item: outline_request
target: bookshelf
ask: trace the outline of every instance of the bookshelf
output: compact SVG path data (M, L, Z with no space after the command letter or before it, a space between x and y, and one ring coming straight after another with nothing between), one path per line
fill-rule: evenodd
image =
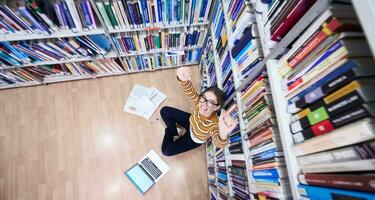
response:
M306 161L307 157L302 150L307 145L320 145L318 141L331 143L330 147L324 147L321 151L310 147L309 151L313 155L333 152L332 147L338 152L342 149L357 148L359 142L369 142L374 141L374 135L370 133L366 136L361 135L361 128L358 124L365 124L368 130L373 130L373 124L367 125L369 119L346 124L326 133L322 136L317 136L301 144L295 144L295 136L290 125L296 117L288 111L289 102L285 96L287 96L286 79L281 76L278 70L283 64L284 58L296 42L304 36L317 20L326 14L328 9L334 9L341 6L330 0L315 0L298 18L278 40L271 40L270 24L267 24L268 16L271 9L277 10L277 6L273 8L260 0L251 0L242 2L250 12L253 11L257 28L254 33L260 42L259 48L264 56L244 77L240 75L241 71L232 54L233 49L238 41L234 38L229 15L234 13L227 11L234 5L238 7L238 1L223 0L216 2L218 6L217 13L223 12L223 31L219 31L220 37L215 33L215 12L213 16L213 20L210 26L212 39L212 48L215 55L215 75L206 74L208 80L212 77L216 76L218 80L218 86L224 89L225 85L221 84L223 79L222 74L224 56L229 52L235 88L235 92L227 97L224 108L228 109L235 105L237 106L236 117L239 123L239 129L230 134L230 139L240 131L243 152L239 154L231 154L229 150L233 145L231 141L225 151L226 164L229 169L232 160L244 160L245 164L250 199L264 199L272 197L282 199L320 199L333 199L325 195L334 190L323 186L319 187L315 185L311 186L301 185L299 176L304 173L306 177L311 173L324 173L329 172L331 177L340 176L337 172L358 173L362 170L372 174L375 170L373 158L365 160L357 160L352 163L344 162L342 167L340 163L315 165L317 169L309 168L301 164L301 159ZM283 153L285 160L285 183L278 189L279 197L269 192L262 192L257 189L258 185L252 174L253 161L252 152L253 146L245 139L248 133L245 117L241 114L250 106L244 103L243 96L245 91L261 72L266 72L269 83L269 92L274 113L274 118L277 122L274 127L279 131L273 133L279 138L280 143L279 147ZM362 1L353 0L352 4L355 12L363 29L364 35L358 33L356 37L366 39L371 50L370 54L366 51L363 55L364 59L374 60L375 45L373 36L375 32L374 26L370 25L375 20L373 12L375 8L374 2L369 0ZM374 190L364 189L344 189L335 184L335 192L355 198L374 199ZM337 142L333 141L329 142L329 138L339 137L339 133L343 134L346 129L351 130L358 126L359 133L351 133L358 136L351 142ZM233 183L230 173L228 173L229 196L225 199L244 199L234 195ZM216 45L222 40L224 34L227 38L227 46L223 45L222 57L218 56L219 52ZM364 74L365 77L372 77L374 72L369 69L369 74ZM360 174L356 174L357 180L362 179ZM347 31L354 32L358 29L353 28ZM271 1L277 3L281 5L283 1ZM215 195L213 199L223 199ZM328 49L322 49L319 53L326 51ZM374 116L370 115L370 123ZM211 193L215 190L210 186ZM349 15L344 17L352 17L356 15ZM248 22L254 19L248 17ZM352 165L358 167L352 169ZM317 54L316 51L310 54ZM290 3L294 1L284 1ZM332 120L337 119L333 116Z
M0 42L18 45L22 42L33 45L39 42L55 42L62 38L68 40L72 38L102 35L108 38L107 44L111 49L106 53L97 53L87 56L79 54L72 57L61 58L57 56L53 59L46 55L43 60L20 63L16 65L0 59L0 73L4 73L0 77L0 89L5 89L38 85L58 82L116 75L123 75L141 72L169 69L182 66L190 66L200 64L201 52L206 35L203 31L200 35L199 30L203 30L209 25L209 17L211 0L207 1L197 1L185 3L185 1L160 1L162 0L129 2L118 0L113 1L91 0L82 0L78 1L64 0L54 4L48 4L50 10L47 15L36 8L34 4L30 6L22 2L17 2L28 10L39 24L32 27L22 24L31 18L14 11L20 7L15 6L15 2L6 2L8 6L0 5L9 19L17 19L10 22L7 18L0 22ZM37 67L61 65L72 63L80 63L99 59L110 59L120 65L122 72L112 72L104 75L98 70L95 75L91 74L74 75L69 71L60 77L42 77L46 80L31 81L30 77L35 75L26 70L31 67ZM119 50L113 40L118 35L123 35L147 33L169 32L172 29L174 33L190 33L189 37L180 38L181 46L168 46L169 38L165 41L167 45L159 49L141 49L126 53ZM128 15L128 6L138 6L142 9ZM51 12L57 13L57 18L47 20ZM146 16L144 10L148 10L148 17L150 21L146 23ZM104 14L111 14L109 23ZM103 13L100 7L101 2L105 9ZM114 20L118 23L118 27L113 27ZM20 69L26 69L18 73L12 72ZM155 14L161 14L162 20L158 18ZM88 51L92 50L90 46L85 46ZM89 40L88 45L96 45ZM121 3L126 6L119 7ZM192 45L193 40L197 43ZM27 78L21 77L26 74ZM197 33L192 34L195 29Z

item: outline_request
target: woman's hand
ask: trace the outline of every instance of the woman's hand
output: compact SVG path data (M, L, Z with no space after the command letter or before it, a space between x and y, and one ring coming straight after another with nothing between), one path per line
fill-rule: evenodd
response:
M177 76L179 80L184 81L190 81L192 76L192 73L190 68L188 67L181 67L177 69Z
M224 110L222 110L219 119L219 135L222 140L226 140L227 139L229 134L233 131L236 126L237 126L238 122L230 116L228 112Z

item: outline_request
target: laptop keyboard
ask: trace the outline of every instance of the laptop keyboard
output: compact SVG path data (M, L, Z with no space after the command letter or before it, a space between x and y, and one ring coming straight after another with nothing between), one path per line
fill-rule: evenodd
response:
M162 173L152 161L147 157L141 162L141 163L144 168L153 176L155 180L162 175Z

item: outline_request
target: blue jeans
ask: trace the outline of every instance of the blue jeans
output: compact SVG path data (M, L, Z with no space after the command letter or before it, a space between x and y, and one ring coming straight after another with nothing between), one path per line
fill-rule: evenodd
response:
M165 134L163 140L161 149L163 154L166 156L171 156L175 155L191 150L200 146L201 144L196 143L191 139L190 132L190 123L189 119L191 114L172 107L164 106L160 112L161 116L167 127L165 130ZM173 142L173 137L178 135L176 123L186 129L186 133L181 137Z

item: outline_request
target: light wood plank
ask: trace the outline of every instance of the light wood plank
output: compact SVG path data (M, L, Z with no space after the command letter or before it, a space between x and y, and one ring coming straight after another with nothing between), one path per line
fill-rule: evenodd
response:
M76 199L101 200L110 199L119 200L129 199L133 200L142 199L157 200L180 199L178 200L193 199L201 200L208 198L207 173L205 151L203 145L198 149L173 157L163 157L160 148L164 133L164 129L159 119L153 124L142 118L124 112L123 107L126 99L135 83L156 87L166 94L169 98L162 104L180 108L192 112L192 102L179 90L175 76L175 70L165 70L160 71L61 83L0 91L0 200L45 199ZM172 169L143 197L124 175L123 172L130 167L153 148L167 163ZM197 67L193 67L194 76L199 77ZM193 83L198 87L198 79ZM158 117L154 115L152 120Z

